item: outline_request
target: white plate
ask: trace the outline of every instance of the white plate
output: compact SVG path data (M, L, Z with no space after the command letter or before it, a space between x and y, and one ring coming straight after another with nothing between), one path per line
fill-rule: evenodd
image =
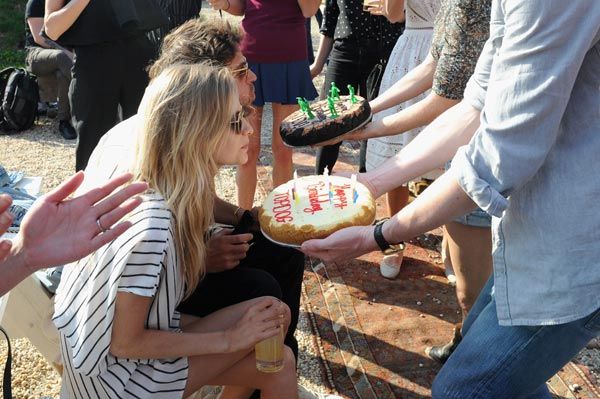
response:
M266 238L273 243L281 246L291 248L298 249L302 246L297 244L292 244L284 243L277 241L268 236L261 227L261 232L265 237Z
M301 245L296 244L292 244L284 243L277 241L268 236L262 229L262 226L260 230L265 237L266 238L273 243L281 246L286 247L298 249L301 248ZM372 225L376 219L375 216L374 218L370 225Z

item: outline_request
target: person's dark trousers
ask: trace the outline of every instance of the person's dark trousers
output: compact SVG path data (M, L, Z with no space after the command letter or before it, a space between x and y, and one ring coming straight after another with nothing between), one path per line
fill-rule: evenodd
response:
M119 105L121 109L121 118L125 119L137 113L138 107L148 82L147 67L155 55L154 48L145 35L138 35L105 43L86 46L75 47L75 60L69 94L72 118L72 124L79 136L76 152L76 170L85 169L90 156L102 136L119 121Z
M348 94L347 84L351 84L357 91L357 93L366 97L366 81L375 64L380 60L383 51L387 57L389 53L385 50L380 50L380 40L372 39L355 40L349 39L335 40L328 62L324 86L321 92L321 98L326 98L333 81L340 90L340 94L344 95ZM318 148L316 159L316 174L322 174L326 165L331 173L338 157L340 143ZM360 170L364 170L364 154L366 154L366 141L361 144Z
M178 310L183 313L202 317L221 309L241 302L262 296L273 296L279 298L289 306L291 313L291 323L284 341L292 350L298 359L298 344L294 335L297 325L299 316L301 289L303 279L304 263L304 255L297 250L283 247L274 244L269 241L260 233L254 233L254 243L250 248L245 259L236 267L225 272L207 274L190 297L180 304Z
M50 75L55 77L57 82L58 111L57 116L58 120L70 120L71 114L69 100L69 87L71 79L71 70L73 62L69 56L61 50L53 49L47 49L39 47L32 47L27 49L26 63L33 74L40 76Z

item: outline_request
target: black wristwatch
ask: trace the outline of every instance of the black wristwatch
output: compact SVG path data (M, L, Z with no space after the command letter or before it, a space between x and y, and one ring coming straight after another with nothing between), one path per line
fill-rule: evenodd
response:
M404 241L397 244L391 244L387 241L383 235L382 228L385 221L381 221L375 225L374 233L374 237L376 242L384 255L388 255L400 252L404 250L405 246Z

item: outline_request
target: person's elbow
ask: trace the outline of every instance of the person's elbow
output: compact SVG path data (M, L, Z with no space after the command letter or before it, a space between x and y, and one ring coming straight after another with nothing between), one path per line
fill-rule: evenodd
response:
M127 334L115 334L115 331L113 329L109 351L111 355L117 358L135 358L139 357L139 352L137 349L140 341L140 338Z
M318 5L317 7L303 7L301 8L302 14L304 18L309 18L313 17L316 13L318 9Z
M404 12L399 12L401 13L391 13L386 16L389 22L392 23L400 23L405 22L405 16Z
M62 35L63 31L60 31L56 25L52 21L52 20L47 19L46 18L44 27L45 26L44 30L46 34L51 40L56 41Z
M299 5L303 16L305 18L310 18L315 15L317 11L319 8L321 2L317 0L311 0L309 1L299 1Z

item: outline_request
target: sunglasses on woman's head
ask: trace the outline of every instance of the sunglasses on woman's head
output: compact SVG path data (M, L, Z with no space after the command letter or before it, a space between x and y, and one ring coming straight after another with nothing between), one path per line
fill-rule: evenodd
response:
M231 129L237 134L241 134L243 127L243 119L248 117L254 113L254 108L250 106L243 106L241 111L237 111L233 117L230 123Z

